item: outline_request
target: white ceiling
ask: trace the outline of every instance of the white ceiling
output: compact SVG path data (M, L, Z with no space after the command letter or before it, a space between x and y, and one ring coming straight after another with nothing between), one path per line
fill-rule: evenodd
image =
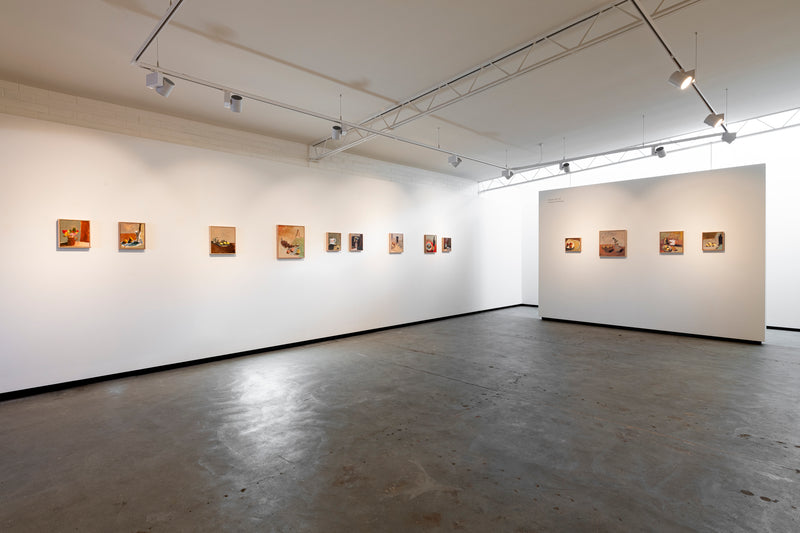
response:
M341 94L344 121L357 122L608 4L610 0L322 0L185 0L158 39L158 61L165 68L336 118ZM640 26L395 130L396 135L495 163L512 167L534 163L543 160L569 158L700 130L707 110L695 93L675 89L665 81L675 67L649 28ZM129 62L169 6L168 0L2 0L0 7L0 78L7 80L310 144L329 136L332 123L247 100L240 115L222 108L222 92L178 80L174 91L166 100L144 86L144 71ZM728 88L728 120L736 121L800 106L800 2L793 0L701 0L655 21L671 50L686 68L695 67L695 31L699 41L697 84L718 113L725 110L725 92ZM467 160L454 170L441 153L380 137L350 149L354 153L477 180L498 176L498 170ZM648 13L682 0L639 0ZM155 42L141 59L156 63Z

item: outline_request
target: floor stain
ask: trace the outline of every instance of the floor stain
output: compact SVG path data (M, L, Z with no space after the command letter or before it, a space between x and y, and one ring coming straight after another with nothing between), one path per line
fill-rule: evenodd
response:
M745 433L743 434L739 434L738 437L746 439L748 439L752 436L750 435Z
M747 490L740 490L741 493L748 496L754 496L754 493L751 492Z

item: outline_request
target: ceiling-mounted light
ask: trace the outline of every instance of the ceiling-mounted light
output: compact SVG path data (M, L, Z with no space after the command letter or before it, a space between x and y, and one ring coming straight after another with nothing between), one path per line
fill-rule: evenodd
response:
M163 84L160 86L155 88L156 92L162 96L168 97L174 88L175 86L174 82L167 78L163 78Z
M682 69L680 69L674 72L673 72L668 81L674 86L679 88L683 90L689 87L695 80L695 70L685 71Z
M737 134L738 133L734 132L725 131L722 135L721 140L729 144L731 144L736 138Z
M157 93L165 97L168 97L175 85L172 81L165 77L160 72L152 71L146 75L146 86L151 89L155 89Z
M341 125L337 124L336 124L332 126L332 130L331 137L334 140L339 140L341 137L343 133L343 129Z
M514 173L513 171L507 168L502 171L502 176L505 178L510 180Z
M236 113L240 113L242 109L243 99L241 95L236 94L232 94L230 104L230 110Z
M448 156L448 163L454 167L454 168L458 166L462 161L462 159L456 155L455 154Z
M565 161L562 161L559 166L560 170L564 172L565 173L569 173L571 172L570 163Z
M655 145L652 149L651 155L655 155L659 157L660 158L664 158L666 155L666 151L664 147L665 146L661 146L655 147Z
M712 112L705 118L704 123L713 128L719 126L724 120L724 114L716 114Z

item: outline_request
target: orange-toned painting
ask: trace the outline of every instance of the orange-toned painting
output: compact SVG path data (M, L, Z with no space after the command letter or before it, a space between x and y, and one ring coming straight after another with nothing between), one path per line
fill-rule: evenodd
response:
M661 255L683 254L684 248L684 231L670 231L668 232L660 232L659 237L659 251Z
M404 246L404 237L402 233L389 233L389 254L398 254L403 252Z
M141 250L145 249L145 223L125 222L118 222L118 244L119 250Z
M702 248L703 252L725 252L725 232L702 232Z
M210 250L210 254L214 255L219 254L236 254L236 227L209 226Z
M581 251L582 242L581 238L565 238L565 253L580 253Z
M428 254L432 254L436 253L437 249L437 236L430 234L424 234L424 253Z
M608 230L599 232L599 253L600 257L626 257L627 251L627 230Z
M58 219L57 227L58 229L58 248L64 248L88 249L91 246L90 221L84 220Z
M276 236L277 242L277 259L302 259L305 255L305 230L304 226L285 225L277 225L277 232Z

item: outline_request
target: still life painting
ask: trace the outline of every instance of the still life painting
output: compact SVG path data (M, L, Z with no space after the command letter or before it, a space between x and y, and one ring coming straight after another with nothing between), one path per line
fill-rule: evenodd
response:
M353 252L356 251L363 251L363 234L359 233L349 233L349 251Z
M429 254L436 253L437 249L437 236L430 234L424 234L424 253Z
M305 226L283 225L277 225L276 239L277 241L277 259L302 259L305 255Z
M670 254L682 254L684 250L684 231L671 231L669 232L660 232L659 237L659 250L661 255Z
M404 244L403 233L389 233L389 254L403 253Z
M442 251L443 253L447 253L451 252L452 248L452 244L451 239L450 237L442 237Z
M704 252L725 252L725 232L702 232L702 248Z
M608 230L599 232L599 253L600 257L626 257L627 251L627 230Z
M118 246L119 250L141 250L145 249L145 224L136 222L118 222Z
M341 232L326 232L326 251L331 252L337 252L341 250Z
M86 220L80 220L58 219L58 244L59 248L90 248L90 221Z
M236 254L236 227L209 226L210 250L210 254Z
M565 253L581 253L581 242L582 244L581 238L565 238Z

